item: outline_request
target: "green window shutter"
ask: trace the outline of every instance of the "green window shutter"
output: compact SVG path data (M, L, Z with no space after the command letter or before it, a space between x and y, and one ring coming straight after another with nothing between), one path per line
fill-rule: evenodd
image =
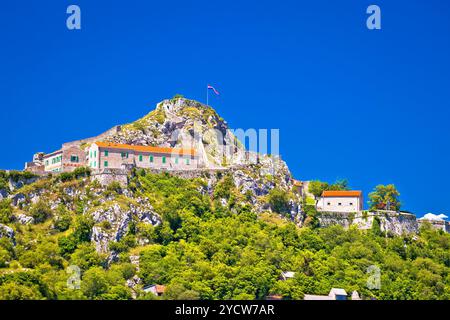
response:
M139 155L139 161L142 162L143 160L143 155Z
M94 150L94 158L96 158L97 154L96 150L95 152Z
M153 163L154 160L153 155L149 155L151 156L149 158L151 163Z
M129 156L129 152L126 153L126 158L130 157Z
M187 158L185 160L186 165L189 165L190 164L190 160L191 159Z
M178 163L179 160L177 156L175 159L175 164L179 164Z
M108 161L104 161L104 167L108 167Z
M109 153L108 150L105 150L104 152L104 156L107 157Z
M164 155L162 158L162 163L165 164L166 162L166 158Z

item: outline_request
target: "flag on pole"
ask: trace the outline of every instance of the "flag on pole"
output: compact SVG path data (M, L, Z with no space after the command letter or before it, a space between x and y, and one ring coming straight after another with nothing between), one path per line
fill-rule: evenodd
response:
M208 90L212 90L216 95L220 95L218 91L212 86L208 84L207 87Z

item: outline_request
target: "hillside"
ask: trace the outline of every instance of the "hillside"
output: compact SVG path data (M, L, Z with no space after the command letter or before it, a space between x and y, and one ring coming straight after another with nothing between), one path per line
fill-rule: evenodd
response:
M213 109L191 100L177 98L163 101L145 117L102 136L112 142L143 145L174 146L195 145L202 153L208 165L202 169L183 172L158 172L154 170L134 168L128 171L126 186L115 181L105 186L100 184L89 168L81 167L71 173L37 176L27 172L0 172L0 299L263 299L270 295L279 295L286 299L302 299L305 294L327 294L331 287L344 288L347 292L358 291L364 299L450 299L450 235L423 224L420 230L411 227L411 219L385 214L384 221L366 213L351 218L317 212L296 190L288 167L280 158L262 155L256 163L247 162L243 145L238 143L225 122ZM240 156L229 162L213 150L222 146L233 148ZM380 282L376 288L366 285L373 267L380 268ZM164 285L165 292L160 298L143 289L150 285ZM207 133L210 128L222 132L224 138L221 143ZM284 271L293 271L296 275L287 281L279 278ZM364 230L357 229L364 224Z
M87 177L79 176L63 181L55 177L40 180L13 191L12 200L1 200L0 299L132 299L154 299L153 294L143 292L143 286L149 284L167 285L163 299L261 299L270 294L280 294L286 299L301 299L305 293L326 294L330 287L343 287L349 292L356 289L364 298L391 299L450 299L450 235L424 227L418 236L388 237L377 228L366 231L351 228L346 231L340 225L323 228L307 227L299 228L283 214L270 213L268 209L257 214L246 196L238 191L231 175L220 176L214 185L208 186L205 179L184 179L164 174L151 174L142 170L133 174L128 189L117 186L101 187ZM373 265L381 267L381 286L379 290L366 288L367 268ZM81 269L80 290L67 286L68 276L76 286L73 274L66 274L66 268L76 265ZM286 281L279 280L280 273L287 270L295 271L297 276ZM268 194L266 203L276 204L276 194Z

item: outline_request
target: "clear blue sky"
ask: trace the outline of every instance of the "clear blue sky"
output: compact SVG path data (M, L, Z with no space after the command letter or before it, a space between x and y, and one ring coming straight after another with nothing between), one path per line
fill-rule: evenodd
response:
M0 7L0 96L3 155L0 159L0 169L21 169L35 151L51 151L60 147L63 142L95 135L115 125L135 120L150 111L158 101L180 92L187 97L204 101L206 83L212 83L222 92L221 98L209 101L233 128L280 128L281 153L296 178L332 180L346 177L352 186L367 193L377 184L394 183L400 191L404 208L421 215L427 212L450 213L449 185L450 175L450 2L445 0L387 1L376 0L252 1L141 1L60 0L56 1L6 1ZM366 7L377 3L382 9L382 31L370 31L365 27ZM82 11L82 31L70 31L65 27L66 9L69 4L78 4Z

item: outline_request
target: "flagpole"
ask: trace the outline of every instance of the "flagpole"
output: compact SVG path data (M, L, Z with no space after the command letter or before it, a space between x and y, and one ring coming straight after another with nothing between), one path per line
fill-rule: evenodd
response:
M208 96L209 90L207 85L206 96L206 104L208 107L208 100L209 96L208 98L209 94Z

